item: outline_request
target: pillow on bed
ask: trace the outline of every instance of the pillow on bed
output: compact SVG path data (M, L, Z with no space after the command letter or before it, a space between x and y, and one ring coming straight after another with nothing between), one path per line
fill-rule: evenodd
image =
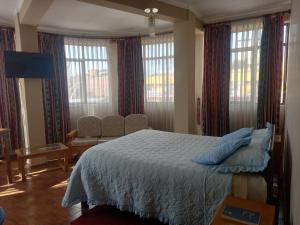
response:
M217 167L217 172L228 173L252 172L256 172L263 171L267 166L268 162L270 158L269 152L270 148L270 142L272 135L272 128L268 128L264 129L254 130L251 141L249 145L241 148L225 160L224 160L222 164Z
M249 144L251 140L250 136L245 138L239 138L224 140L221 138L215 146L208 149L208 151L202 153L194 157L192 160L193 161L199 164L211 165L215 165L220 163L232 154L241 147Z
M222 138L222 140L227 140L231 141L233 139L238 139L247 137L251 136L252 132L253 132L253 128L242 128L240 129L225 135Z

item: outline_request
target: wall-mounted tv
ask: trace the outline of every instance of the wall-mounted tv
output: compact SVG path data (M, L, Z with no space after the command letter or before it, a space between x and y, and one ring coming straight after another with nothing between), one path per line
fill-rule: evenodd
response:
M4 57L5 71L6 77L15 78L38 78L42 79L44 78L48 79L52 77L54 73L53 61L53 57L47 54L35 53L28 52L4 51Z

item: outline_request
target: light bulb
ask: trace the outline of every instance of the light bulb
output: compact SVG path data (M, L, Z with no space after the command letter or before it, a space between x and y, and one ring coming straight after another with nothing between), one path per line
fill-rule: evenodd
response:
M148 14L151 12L151 9L149 8L147 8L143 11Z
M152 13L158 13L159 10L156 8L152 8Z

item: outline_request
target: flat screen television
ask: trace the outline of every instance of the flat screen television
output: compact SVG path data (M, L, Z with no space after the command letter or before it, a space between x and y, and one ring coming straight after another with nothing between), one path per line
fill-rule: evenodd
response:
M53 57L47 54L35 53L28 52L4 51L4 57L5 71L6 77L15 78L33 78L48 79L52 77L54 73L53 61Z

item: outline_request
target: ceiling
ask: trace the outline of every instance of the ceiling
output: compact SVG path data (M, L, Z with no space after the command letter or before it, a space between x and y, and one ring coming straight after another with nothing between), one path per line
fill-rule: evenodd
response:
M39 25L39 29L52 32L74 34L81 34L109 36L118 36L142 34L147 32L147 24L144 16L85 3L74 0L55 0L47 12L43 17ZM159 0L179 7L191 9L199 19L207 23L253 16L290 9L290 0ZM0 0L0 24L9 25L13 25L15 16L23 1L24 0ZM167 21L157 20L157 31L166 31L172 29L172 23Z
M20 7L23 0L0 0L0 23L3 24L8 25L13 24L14 18L17 12Z
M160 0L160 1L174 5L179 6L177 7L187 8L194 12L199 19L206 23L215 22L248 17L260 15L287 10L291 8L291 0Z
M70 32L83 32L99 34L99 33L104 36L127 35L135 35L141 33L146 33L148 32L146 20L144 16L104 7L89 4L72 0L55 0L54 2L43 17L40 23L41 29L57 29L63 31L67 29ZM172 23L161 20L156 20L157 30L163 30L172 28Z
M144 34L148 32L146 20L144 16L90 4L73 0L55 0L41 20L39 26L39 30L60 33L87 35L116 36L122 36ZM24 0L0 0L0 24L7 25L13 25L15 16L23 1ZM173 23L166 21L157 19L156 22L157 32L172 30Z

